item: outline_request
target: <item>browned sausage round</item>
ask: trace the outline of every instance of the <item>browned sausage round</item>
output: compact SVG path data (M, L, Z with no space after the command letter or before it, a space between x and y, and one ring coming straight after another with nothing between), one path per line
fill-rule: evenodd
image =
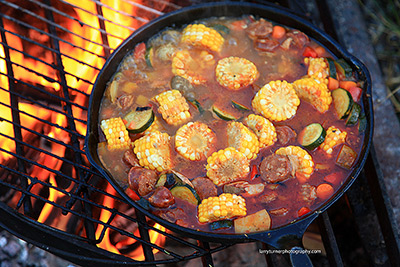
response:
M176 202L175 201L174 197L170 191L170 190L163 186L159 187L157 187L153 194L149 199L150 204L156 207L161 208L166 208L174 204Z
M299 197L301 201L304 201L310 204L317 198L316 187L306 183L306 184L301 185L300 193Z
M124 153L123 158L123 160L125 164L126 164L130 167L135 167L140 166L139 162L136 156L132 150L128 150Z
M255 49L256 49L263 52L272 52L281 44L276 40L275 40L267 38L263 39L257 39L254 43L254 45Z
M288 157L283 155L272 154L263 159L260 165L260 175L263 180L269 183L274 183L286 180L290 177L292 169L290 161Z
M257 38L266 38L271 32L272 34L273 27L272 23L263 19L261 19L251 23L246 30L250 38L254 39Z
M198 177L192 181L192 183L197 193L201 199L202 200L212 196L217 196L217 189L213 182L208 178L202 177Z
M291 39L293 40L290 45L291 47L302 48L309 43L309 39L307 35L306 35L302 32L297 30L293 30L289 32L288 32L286 36L289 38L293 38Z
M147 169L142 167L132 167L129 172L128 177L129 187L139 193L139 195L144 196L148 194L152 191L153 191L158 178L157 175L156 171Z
M285 145L294 138L296 137L296 132L291 128L288 126L285 125L281 126L277 126L275 127L277 135L277 138L280 144Z

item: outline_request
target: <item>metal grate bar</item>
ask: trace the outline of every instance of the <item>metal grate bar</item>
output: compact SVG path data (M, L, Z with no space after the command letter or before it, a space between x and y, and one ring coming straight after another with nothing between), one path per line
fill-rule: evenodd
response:
M328 258L330 263L330 266L343 266L343 262L340 253L334 233L330 220L328 213L325 211L317 218L317 222L321 233L321 235L325 249L326 249Z
M11 112L13 120L17 123L13 125L14 136L19 140L22 141L22 137L21 128L19 127L20 123L20 118L18 110L14 109ZM22 200L19 205L24 204L24 213L28 215L32 212L32 204L29 198L28 199L24 193L21 198ZM26 169L23 160L18 159L18 170L23 173L26 173ZM18 99L10 94L10 102L13 107L18 107ZM19 155L23 155L23 149L19 142L15 142L16 147L16 151ZM6 63L7 68L7 72L13 76L13 70L10 62L8 60ZM9 91L12 92L16 90L14 84L9 78L9 87L10 87ZM5 32L1 29L1 36L2 42L7 43ZM22 187L27 188L28 184L27 179L21 178ZM0 14L0 24L1 28L4 28L3 23L3 18ZM8 49L4 48L5 55L9 58L10 54Z

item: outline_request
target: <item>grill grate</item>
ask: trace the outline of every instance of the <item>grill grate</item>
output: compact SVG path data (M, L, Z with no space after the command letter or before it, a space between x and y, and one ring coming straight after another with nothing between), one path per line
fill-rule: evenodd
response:
M165 13L192 4L197 1L167 1L145 0L140 1L124 0L117 3L95 0L87 1L88 7L82 7L80 1L44 0L10 1L0 0L0 100L0 216L5 219L1 222L2 227L25 240L71 261L86 265L131 264L151 265L172 263L202 257L204 266L213 266L213 253L229 248L235 244L212 244L189 239L161 229L149 221L138 210L131 215L127 204L88 163L84 151L83 142L85 138L87 103L94 80L102 65L119 43L140 26ZM317 219L330 264L339 266L343 264L342 259L328 213L326 212ZM110 230L131 241L140 241L117 252L104 250L101 244L107 241ZM399 259L395 236L387 220L391 214L381 214L386 233L384 241L395 244L388 253L392 260ZM295 1L280 1L281 5L308 13L310 8L314 10L309 17L318 25L322 24L318 19L316 4L302 5ZM166 238L167 242L175 242L189 249L184 253L175 251L151 241L150 232L155 232ZM133 260L130 253L137 247L143 251L144 260ZM138 224L138 231L134 233L117 224L122 221L126 224ZM68 217L68 223L57 223L59 217ZM53 207L49 217L43 216L48 207ZM378 179L369 175L368 180L372 182ZM385 204L381 201L377 204L385 210ZM130 21L124 25L115 21ZM274 263L269 256L266 262ZM113 26L120 30L110 30ZM383 197L379 192L376 198ZM377 173L373 170L367 173Z

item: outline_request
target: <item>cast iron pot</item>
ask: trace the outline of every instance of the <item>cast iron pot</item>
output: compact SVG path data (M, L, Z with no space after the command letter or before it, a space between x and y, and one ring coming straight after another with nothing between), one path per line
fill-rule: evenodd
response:
M342 48L338 43L325 33L318 29L309 22L285 9L274 5L261 5L249 3L227 2L201 4L181 9L162 16L145 25L136 31L119 46L108 59L99 74L93 88L90 98L88 117L88 126L86 140L86 152L89 160L114 187L119 194L123 197L133 206L158 223L174 231L190 237L205 241L233 243L238 242L249 242L258 240L278 249L297 249L302 247L301 240L304 233L309 224L322 212L335 202L349 188L364 166L371 143L373 128L373 116L371 95L371 81L369 73L365 66L357 59ZM212 17L226 16L239 17L246 14L261 17L300 30L329 50L332 54L339 58L344 58L356 72L359 80L363 82L363 89L362 102L367 120L367 125L362 150L348 179L332 198L316 210L308 215L291 223L278 228L267 231L247 234L222 234L198 231L173 224L154 215L142 205L140 199L137 203L127 195L124 190L101 163L97 151L97 146L99 142L99 109L107 84L114 74L123 58L139 43L147 40L155 34L168 26L178 26L190 23L197 19ZM298 252L298 255L306 255ZM304 266L304 262L299 263ZM296 255L296 253L289 254Z

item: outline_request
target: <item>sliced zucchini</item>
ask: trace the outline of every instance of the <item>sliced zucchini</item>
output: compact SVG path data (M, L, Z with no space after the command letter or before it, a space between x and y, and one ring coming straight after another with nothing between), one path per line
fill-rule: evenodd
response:
M173 196L184 200L192 204L198 206L196 205L200 204L201 200L196 191L192 187L187 184L178 185L177 183L171 190L170 190Z
M364 133L367 127L367 119L364 112L362 112L359 118L359 124L358 129L360 134Z
M215 24L210 27L217 31L222 35L228 35L230 33L230 29L226 26L222 24Z
M233 225L233 221L229 220L220 220L222 221L217 221L210 223L210 227L213 231L215 230L228 229L232 227Z
M337 73L335 64L334 60L330 58L326 58L326 60L328 64L329 72L329 76L332 78L337 79Z
M128 131L132 133L140 133L144 131L148 128L150 127L154 120L154 113L151 107L139 107L135 109L137 110L132 111L126 115L123 119L125 123L125 125Z
M228 113L223 111L217 107L213 105L212 110L214 113L215 114L220 118L227 121L234 120L238 119L234 116Z
M344 143L340 151L336 160L336 164L341 167L346 169L350 169L353 165L357 157L357 152L355 152L352 148L345 144Z
M161 174L159 177L155 186L157 189L157 187L161 187L166 185L167 176L164 172L164 174Z
M346 125L348 126L355 125L357 122L360 116L362 109L360 105L358 103L354 102L352 108L348 117L346 121Z
M198 100L194 99L185 98L190 102L189 103L198 110L200 114L203 114L204 112L204 110Z
M339 119L343 119L347 118L351 110L353 104L353 100L351 95L347 90L340 88L339 88L332 91L333 105L337 115Z
M251 109L249 108L248 107L233 100L231 102L233 106L239 110L248 111Z
M145 55L145 59L147 66L151 67L152 69L154 65L154 51L153 47L148 47L146 50Z
M336 68L337 72L339 72L340 73L342 77L347 78L351 78L353 74L353 71L350 65L343 59L339 59L335 61Z
M306 149L310 151L311 151L320 146L324 141L326 136L326 132L322 125L318 123L312 123L307 126L300 132L299 137L299 143Z

